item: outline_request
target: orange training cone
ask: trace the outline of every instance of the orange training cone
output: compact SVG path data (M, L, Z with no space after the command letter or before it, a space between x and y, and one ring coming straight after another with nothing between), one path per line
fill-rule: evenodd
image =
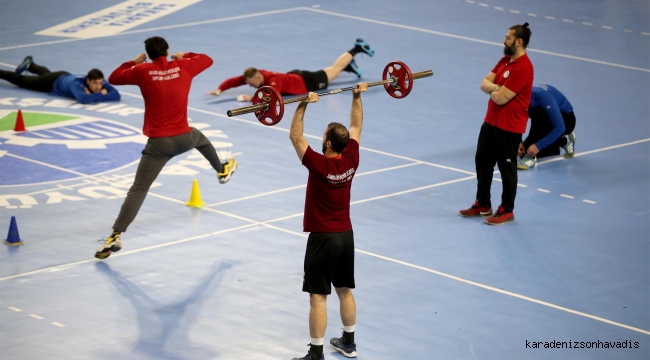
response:
M185 203L187 206L192 207L199 208L204 206L205 204L201 199L200 191L199 189L198 180L194 179L191 192L189 201Z
M26 131L23 118L22 111L19 109L17 113L16 123L15 124L14 131L18 132L19 131Z

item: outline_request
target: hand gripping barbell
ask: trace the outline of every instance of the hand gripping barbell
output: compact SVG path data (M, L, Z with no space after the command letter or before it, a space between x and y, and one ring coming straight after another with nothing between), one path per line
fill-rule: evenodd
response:
M253 105L236 109L228 110L226 114L230 117L254 112L258 120L264 125L271 126L280 122L284 113L284 105L300 101L306 100L309 96L301 96L285 100L281 96L276 90L269 86L263 86L256 91L252 99ZM368 87L383 85L388 94L392 97L399 99L406 97L411 91L413 87L413 80L433 76L433 70L428 70L420 72L412 73L407 65L399 61L393 61L386 66L383 72L383 80L375 82L368 83ZM318 96L332 95L347 91L355 90L355 86L319 93ZM275 107L270 105L275 103Z

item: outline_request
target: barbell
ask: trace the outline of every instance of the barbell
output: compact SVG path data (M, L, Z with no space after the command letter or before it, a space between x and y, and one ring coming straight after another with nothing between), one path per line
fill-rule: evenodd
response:
M226 111L229 117L241 115L254 112L258 120L264 125L271 126L280 122L284 114L284 105L300 101L306 100L309 96L301 96L285 100L281 96L275 89L269 86L263 86L256 91L252 99L253 105ZM406 97L411 91L413 87L413 80L433 76L433 70L428 70L420 72L412 73L408 66L400 61L392 61L385 67L381 81L372 82L367 84L370 87L382 85L389 95L394 98L400 99ZM354 90L357 86L353 86L329 91L317 94L321 96L337 94L342 92Z

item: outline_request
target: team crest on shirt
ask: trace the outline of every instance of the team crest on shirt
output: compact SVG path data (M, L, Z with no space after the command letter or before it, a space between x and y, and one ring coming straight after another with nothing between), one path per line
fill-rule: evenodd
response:
M503 75L504 78L508 78L509 76L509 71L506 71Z

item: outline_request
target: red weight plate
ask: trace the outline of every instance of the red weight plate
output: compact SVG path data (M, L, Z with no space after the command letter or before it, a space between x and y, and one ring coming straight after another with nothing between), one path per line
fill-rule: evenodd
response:
M276 90L269 86L263 86L256 91L252 100L254 106L261 103L265 103L269 105L268 109L255 112L255 115L261 123L268 126L272 126L280 122L284 113L284 102L280 95Z
M397 81L391 84L384 84L384 88L390 96L398 99L406 97L411 92L413 85L413 80L411 71L407 65L399 61L392 61L384 69L382 80L387 80L393 78L397 79Z

